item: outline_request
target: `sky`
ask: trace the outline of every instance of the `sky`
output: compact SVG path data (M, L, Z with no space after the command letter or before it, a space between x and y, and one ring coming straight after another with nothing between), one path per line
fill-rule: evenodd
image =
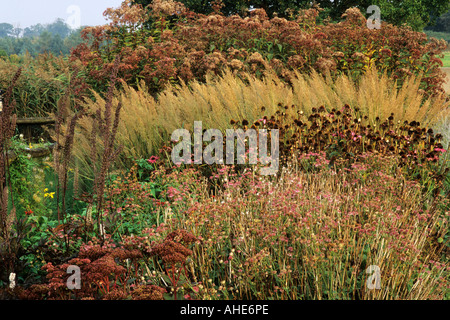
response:
M57 18L61 18L73 28L86 25L101 25L106 23L103 13L108 7L119 7L123 0L0 0L0 23L9 23L16 27L25 28L39 23L46 24L54 22Z

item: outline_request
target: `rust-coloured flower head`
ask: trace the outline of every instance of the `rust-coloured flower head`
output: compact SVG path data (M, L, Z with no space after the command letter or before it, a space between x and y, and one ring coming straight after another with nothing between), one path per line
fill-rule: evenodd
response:
M151 255L156 255L162 258L163 262L169 265L173 265L178 263L183 264L185 263L187 257L191 255L192 251L188 249L181 244L177 242L170 240L166 239L165 241L152 247L151 251Z
M135 287L131 294L134 301L135 300L164 300L164 296L163 296L166 291L165 289L154 285L140 285L136 287Z

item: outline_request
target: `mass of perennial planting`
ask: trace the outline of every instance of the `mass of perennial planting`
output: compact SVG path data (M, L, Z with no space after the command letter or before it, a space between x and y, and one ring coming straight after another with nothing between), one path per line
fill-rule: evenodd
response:
M126 1L119 8L105 10L109 24L83 29L83 42L66 57L44 55L0 58L0 85L4 90L0 120L0 298L38 300L131 300L354 299L450 299L450 235L449 231L450 179L448 150L450 137L449 98L441 87L445 80L440 59L446 45L406 26L396 26L383 22L381 29L368 29L365 16L356 8L348 9L339 23L324 19L318 6L300 11L289 18L270 17L260 8L243 15L222 15L218 9L207 15L195 13L176 1L155 1L147 8ZM246 161L231 163L173 163L171 155L178 142L170 138L175 129L194 130L194 121L202 121L204 134L208 129L253 131L278 132L279 169L272 175L262 175L263 164ZM17 118L52 116L55 122L42 128L52 145L50 154L34 158L30 150L48 146L41 137L26 137L17 130ZM369 283L375 266L380 280L375 287ZM203 151L211 142L203 138L200 146Z

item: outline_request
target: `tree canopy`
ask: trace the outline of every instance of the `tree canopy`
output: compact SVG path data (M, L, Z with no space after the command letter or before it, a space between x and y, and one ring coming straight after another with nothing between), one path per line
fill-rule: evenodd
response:
M41 24L32 25L23 29L14 26L8 23L0 23L0 56L8 56L13 54L20 55L28 53L35 57L38 53L50 52L56 55L62 54L65 55L69 54L71 49L83 41L80 35L82 28L73 30L67 25L63 19L57 19L55 22L43 25Z
M436 19L436 23L425 28L428 30L430 30L438 32L443 32L450 33L450 11L447 12L438 18Z
M11 36L14 28L13 25L12 25L8 23L0 23L0 38L7 37Z

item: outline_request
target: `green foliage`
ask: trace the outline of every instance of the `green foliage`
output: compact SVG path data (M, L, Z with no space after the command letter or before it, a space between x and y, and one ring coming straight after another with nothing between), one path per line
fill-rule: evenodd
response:
M41 216L52 217L54 212L53 198L55 190L52 179L51 160L49 156L43 159L34 159L26 150L32 148L36 148L36 146L26 144L21 140L16 137L12 140L11 150L15 155L15 159L9 164L9 171L12 187L12 193L16 207L17 213L20 217L32 215Z
M437 17L435 21L425 28L426 31L430 31L439 32L449 33L450 31L450 11L448 11L443 14Z
M35 207L37 201L33 197L35 189L30 187L33 186L32 182L28 180L31 176L31 169L33 164L23 153L19 153L16 158L10 166L9 171L10 176L12 185L12 194L19 197L15 199L22 208L21 212L24 214L24 212L33 211L30 209Z
M412 30L420 31L429 24L434 22L436 18L445 13L450 9L449 5L450 1L446 0L443 1L439 0L404 0L395 2L387 0L371 0L364 3L366 8L371 4L380 6L381 12L381 19L397 25L407 24L414 29Z
M134 166L125 173L112 176L110 181L108 181L105 194L106 211L108 215L105 226L115 239L119 235L125 235L140 234L143 230L161 222L164 209L164 205L170 203L170 190L181 189L183 188L179 182L168 174L166 177L166 171L159 168L163 162L159 161L148 161L151 159L141 159L136 161Z
M56 227L58 222L45 216L30 215L30 216L26 218L26 222L29 227L29 229L21 244L24 250L24 254L19 258L23 266L23 270L21 274L19 274L19 281L27 282L30 281L42 281L46 273L42 270L45 260L45 251L42 250L42 246L47 242L51 235L50 229ZM25 274L27 278L24 278Z
M57 108L58 100L65 94L66 88L71 84L73 92L72 97L78 96L79 98L86 85L82 79L82 73L77 73L69 66L69 62L64 57L56 57L51 54L43 54L36 57L27 54L23 56L12 55L7 59L0 59L0 88L5 88L13 76L18 67L23 67L22 77L18 81L13 91L13 96L16 101L16 111L18 117L47 117L54 113Z

